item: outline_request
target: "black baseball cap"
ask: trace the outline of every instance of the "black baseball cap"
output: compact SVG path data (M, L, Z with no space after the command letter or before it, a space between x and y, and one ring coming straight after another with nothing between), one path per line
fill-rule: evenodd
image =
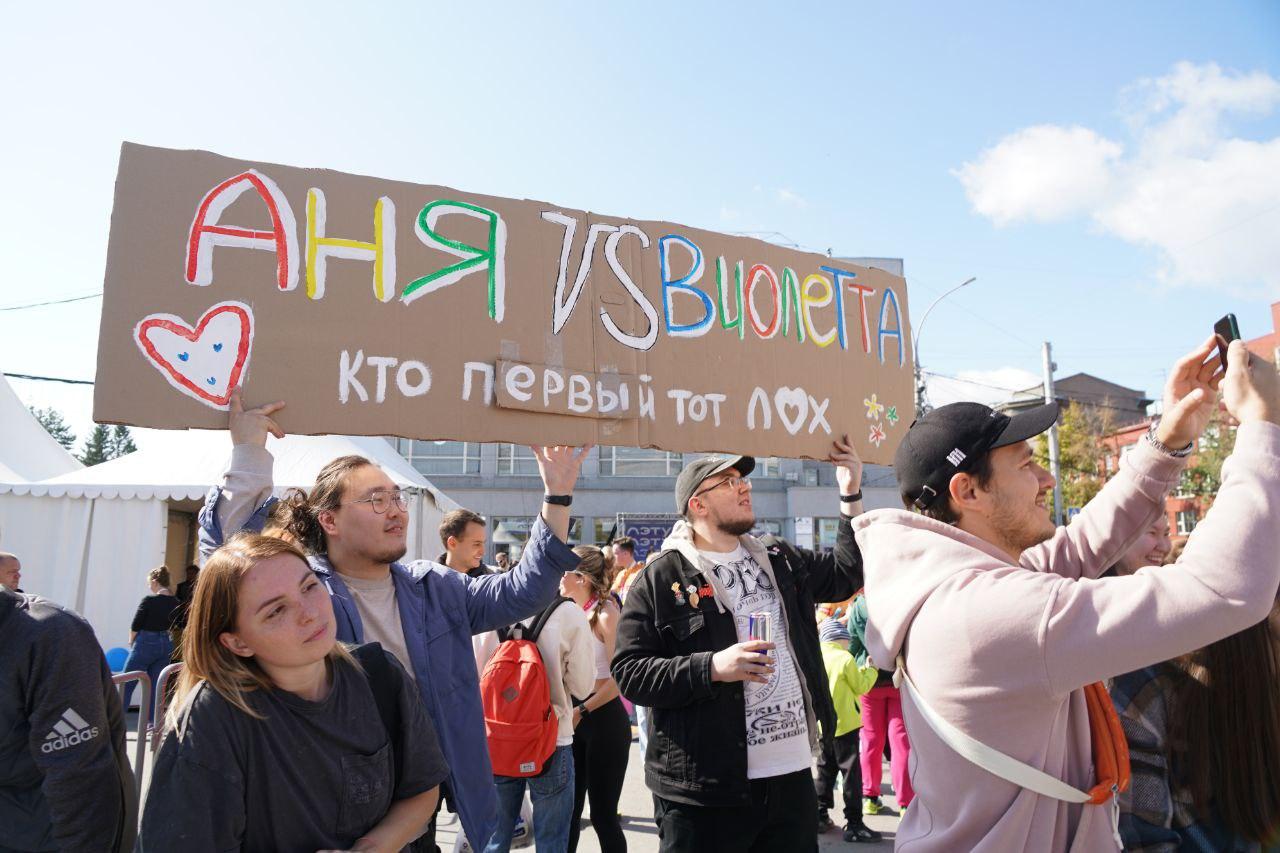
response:
M1060 405L1054 402L1009 415L974 402L960 402L933 409L913 423L895 453L894 466L904 504L923 510L928 507L941 495L946 495L952 475L970 470L984 454L996 448L1022 442L1051 428L1058 419Z
M687 465L678 475L675 488L675 501L678 514L685 515L689 501L703 481L713 475L731 469L736 469L741 476L746 477L753 471L756 464L754 456L716 455L703 457Z

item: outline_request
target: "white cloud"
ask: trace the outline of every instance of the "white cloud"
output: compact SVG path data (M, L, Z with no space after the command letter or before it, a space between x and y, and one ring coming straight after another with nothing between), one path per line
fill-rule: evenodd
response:
M1013 396L1014 392L1034 386L1041 382L1041 377L1023 369L1012 367L1005 367L992 370L971 370L961 371L953 377L925 374L927 396L931 405L937 407L951 403L965 401L979 402L991 406L1007 401Z
M1161 260L1157 274L1166 284L1224 287L1238 293L1262 296L1280 291L1280 241L1273 238L1280 213L1280 138L1255 140L1229 135L1228 117L1270 115L1280 104L1280 82L1265 72L1227 73L1216 65L1177 64L1168 75L1139 81L1122 91L1122 112L1134 141L1127 147L1088 128L1039 125L1014 132L955 171L976 211L999 225L1028 220L1046 222L1087 215L1101 231L1133 244L1156 249Z
M954 172L964 186L975 210L1000 225L1023 219L1048 221L1083 212L1101 199L1112 181L1115 164L1122 152L1122 147L1086 128L1039 125L1021 130L1006 137L993 147L984 151L976 163L967 163Z

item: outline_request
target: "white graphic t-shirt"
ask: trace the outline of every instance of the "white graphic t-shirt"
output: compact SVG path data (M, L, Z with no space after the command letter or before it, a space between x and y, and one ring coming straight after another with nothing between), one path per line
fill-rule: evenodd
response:
M727 595L735 620L738 642L749 641L749 614L760 612L769 613L771 640L774 644L775 670L766 683L744 682L747 741L748 779L766 778L809 769L811 759L803 692L788 643L781 603L770 574L757 563L742 545L731 553L699 552L704 558L714 564L713 571Z

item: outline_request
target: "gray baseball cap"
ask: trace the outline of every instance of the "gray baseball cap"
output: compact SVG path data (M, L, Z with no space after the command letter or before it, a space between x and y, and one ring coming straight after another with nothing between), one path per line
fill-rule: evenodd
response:
M750 456L726 455L716 455L703 457L685 466L678 476L675 488L675 500L677 511L682 517L686 513L688 502L701 485L708 477L732 468L737 470L741 476L746 477L752 472L756 464L755 458Z

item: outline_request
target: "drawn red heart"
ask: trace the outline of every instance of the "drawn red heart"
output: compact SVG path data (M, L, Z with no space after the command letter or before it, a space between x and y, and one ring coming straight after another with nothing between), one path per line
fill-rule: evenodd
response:
M231 393L239 384L250 357L254 327L252 310L241 302L223 302L213 306L204 313L192 329L182 318L168 314L150 314L135 326L134 337L138 347L173 387L214 408L228 410ZM211 324L214 328L206 340Z

